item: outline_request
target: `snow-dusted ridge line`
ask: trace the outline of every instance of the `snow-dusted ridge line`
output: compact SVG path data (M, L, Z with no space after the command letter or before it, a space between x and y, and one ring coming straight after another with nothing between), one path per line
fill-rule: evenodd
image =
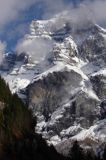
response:
M72 138L73 139L80 141L83 141L87 139L88 138L98 143L99 141L101 143L106 142L106 119L105 119L103 120L102 120L98 122L93 126L92 125L89 129L81 131L81 132Z

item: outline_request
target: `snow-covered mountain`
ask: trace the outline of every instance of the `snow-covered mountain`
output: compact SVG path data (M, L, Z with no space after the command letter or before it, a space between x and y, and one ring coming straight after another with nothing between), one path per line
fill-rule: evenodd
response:
M104 103L100 106L101 102L105 100L106 96L106 30L97 25L92 22L87 20L83 25L73 21L67 15L61 14L49 20L33 21L30 26L30 34L26 35L21 43L18 47L21 52L17 55L11 54L7 54L2 65L0 73L5 79L9 84L11 91L19 94L19 96L28 102L29 106L33 111L33 115L37 115L38 119L38 123L36 128L37 132L42 133L45 138L52 142L56 144L69 138L77 137L77 135L84 133L84 134L89 132L89 137L91 129L94 127L96 122L99 126L99 122L97 123L101 118L106 118L106 108ZM101 130L106 131L106 126L104 122ZM104 141L106 138L106 134L104 134ZM99 140L99 133L97 137Z
M90 149L90 147L92 147L97 155L101 155L102 157L104 146L105 148L106 142L106 119L99 121L92 126L89 129L85 129L83 130L78 134L72 137L67 140L67 139L57 144L56 149L57 147L58 152L62 153L67 155L70 149L70 145L71 147L73 143L76 139L82 147L86 149ZM71 127L67 130L67 135L68 133L73 131L73 128ZM56 138L55 139L56 141Z

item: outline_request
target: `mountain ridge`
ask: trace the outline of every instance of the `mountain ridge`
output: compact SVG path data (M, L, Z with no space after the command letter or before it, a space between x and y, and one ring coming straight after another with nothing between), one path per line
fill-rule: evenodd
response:
M0 71L1 74L9 84L12 91L18 93L20 97L28 100L29 108L33 109L33 114L38 116L38 122L36 130L41 133L43 133L43 136L54 143L59 143L64 140L72 137L77 134L84 129L87 129L93 125L99 120L101 116L100 107L100 103L104 100L106 96L106 92L105 88L106 84L106 46L105 42L106 34L106 30L97 25L89 21L84 25L80 26L76 23L72 23L69 18L59 15L52 19L44 21L33 21L30 27L30 34L25 36L19 47L25 55L20 60L16 58L13 66L10 71ZM64 130L68 130L73 125L73 132L68 135L63 134ZM36 58L36 52L42 56L42 59ZM22 53L16 56L19 57ZM40 44L42 46L39 48ZM29 51L27 46L29 46Z

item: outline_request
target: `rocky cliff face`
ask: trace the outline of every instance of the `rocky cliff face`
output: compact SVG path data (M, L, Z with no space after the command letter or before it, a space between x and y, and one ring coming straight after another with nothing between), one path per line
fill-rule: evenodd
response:
M44 137L54 143L59 143L59 142L72 137L79 133L81 131L90 127L101 118L101 111L100 104L106 97L106 31L97 25L90 22L83 26L79 26L70 20L70 21L65 17L60 15L52 19L44 21L33 21L30 27L30 34L25 36L23 43L23 45L31 43L36 45L36 43L40 38L40 42L50 45L46 51L46 54L40 62L36 63L33 59L29 60L27 55L27 60L23 61L16 58L14 66L9 72L9 74L1 71L1 73L5 79L9 82L11 90L18 93L21 97L27 98L28 103L30 108L33 110L33 114L38 116L38 124L36 130L44 135ZM32 50L31 55L33 56L36 50ZM29 51L25 53L28 55Z
M80 88L84 86L81 83L83 79L80 74L75 72L76 71L71 70L69 71L65 70L61 72L56 72L50 73L45 77L41 80L39 80L35 82L30 86L28 88L29 105L37 116L38 118L38 130L45 133L50 136L49 137L50 139L52 135L58 134L62 138L61 132L65 129L69 128L71 126L80 124L82 128L87 128L91 126L99 117L100 116L98 110L99 110L98 105L98 99L89 96L86 92ZM43 124L42 126L42 122L46 122Z
M91 81L94 89L96 93L101 100L104 100L106 97L106 76L102 74L98 75L95 75L91 77Z

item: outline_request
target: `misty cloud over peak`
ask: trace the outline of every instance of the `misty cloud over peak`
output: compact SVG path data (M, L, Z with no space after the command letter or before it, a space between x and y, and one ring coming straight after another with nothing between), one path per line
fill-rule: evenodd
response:
M32 6L36 6L37 3L40 3L41 9L43 6L43 10L42 19L48 19L53 17L59 14L64 13L67 11L65 18L67 18L70 22L72 21L76 23L80 26L81 25L83 26L84 22L86 24L87 21L91 21L98 24L106 24L106 0L92 0L94 1L88 0L45 0L4 0L0 0L0 24L1 32L4 32L4 26L11 22L12 25L12 22L18 19L22 16L24 10L25 11ZM28 25L28 22L24 21L25 22L21 21L18 23L20 23L18 27L16 24L15 28L12 28L10 24L11 31L8 32L8 28L7 29L6 33L8 33L7 36L7 37L10 41L12 47L12 43L15 43L10 39L15 39L15 36L18 34L22 35L26 33L27 29L25 32L26 25ZM2 41L7 41L6 37L5 35ZM25 16L23 19L27 18L28 15L23 15ZM60 26L62 22L62 19L61 22L59 21L60 24L58 25ZM36 14L36 10L35 12L32 14ZM13 48L16 48L14 45ZM78 5L74 6L78 3ZM21 37L22 38L20 35L19 38ZM18 39L19 41L21 40L19 39ZM16 45L16 44L17 43L13 44Z
M19 18L18 16L20 15L20 11L24 11L30 7L32 5L36 5L36 3L40 2L41 4L44 3L44 12L43 17L46 18L51 17L56 14L64 10L68 9L73 10L74 8L74 6L72 2L77 3L77 0L71 1L73 0L69 0L70 3L69 3L65 0L32 0L0 0L0 27L2 27L4 25L17 18ZM78 1L78 5L79 4L75 9L76 13L78 8L79 11L79 5L82 4L86 5L87 8L92 12L93 16L94 19L100 22L105 21L106 21L106 0L96 0L92 1L90 0L87 0L83 1Z

